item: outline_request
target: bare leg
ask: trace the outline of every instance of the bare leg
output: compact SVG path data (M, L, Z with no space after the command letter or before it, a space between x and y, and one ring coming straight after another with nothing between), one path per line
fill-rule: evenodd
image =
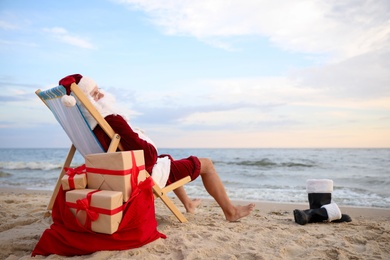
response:
M191 213L195 213L196 208L200 205L201 201L200 199L190 199L185 191L184 187L182 186L174 190L174 192L184 206L186 210L186 212Z
M200 174L202 178L203 183L207 191L216 201L222 209L227 221L235 221L250 214L256 205L252 203L245 206L234 206L228 197L222 182L217 173L211 160L206 158L199 158L201 165L201 169Z

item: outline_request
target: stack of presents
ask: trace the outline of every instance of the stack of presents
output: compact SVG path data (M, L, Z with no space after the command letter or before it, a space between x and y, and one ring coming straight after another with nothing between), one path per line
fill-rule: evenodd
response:
M95 154L85 156L85 164L76 168L65 168L67 174L61 179L62 189L66 192L65 196L67 205L75 216L79 224L92 231L105 234L112 234L116 232L122 220L124 205L130 201L137 191L138 184L146 179L146 172L144 164L144 156L142 150L133 151Z
M154 209L153 182L145 170L144 155L142 150L94 154L85 156L85 164L76 168L65 168L66 174L61 181L61 188L57 195L52 210L53 225L44 231L33 251L31 256L55 254L65 256L84 255L104 250L125 250L140 247L159 238L167 238L164 234L158 232Z

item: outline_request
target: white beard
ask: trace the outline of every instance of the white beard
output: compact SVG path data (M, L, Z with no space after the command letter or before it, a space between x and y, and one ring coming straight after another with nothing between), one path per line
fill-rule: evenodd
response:
M91 98L91 102L102 116L105 117L112 114L115 115L120 115L126 119L126 117L115 104L116 104L116 100L114 96L112 94L104 92L105 91L99 91L105 96L103 97L97 101L93 100L93 98Z
M116 101L115 97L111 94L101 91L101 93L105 95L103 97L97 101L96 101L90 96L87 97L92 104L102 116L104 118L109 115L121 115L127 122L127 118L123 112L121 112L119 108L115 105ZM80 106L81 111L88 123L91 129L95 128L97 124L96 120L91 116L84 106Z
M129 121L125 115L117 105L116 107L116 99L112 94L100 91L105 96L100 99L96 101L90 96L87 97L97 110L104 118L109 115L119 115L123 117L125 121ZM92 130L96 127L97 123L96 121L85 108L84 106L79 106L83 114L89 125ZM138 128L133 128L133 131L138 134L139 137L144 140L153 145L157 152L157 148L153 141L146 135L144 131Z

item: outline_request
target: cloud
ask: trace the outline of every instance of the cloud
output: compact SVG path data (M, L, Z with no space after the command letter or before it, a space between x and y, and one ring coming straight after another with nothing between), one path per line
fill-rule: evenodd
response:
M16 41L0 40L0 45L16 46L27 47L37 47L37 44L33 43L24 42Z
M8 34L4 33L4 35L2 35L3 39L2 39L0 39L0 45L15 47L21 46L22 47L34 47L38 46L34 43L30 42L25 42L18 40L12 40L8 39L8 38ZM2 20L0 20L0 30L9 31L19 31L20 33L20 29L23 28L23 25L18 25L14 23L9 22ZM7 39L4 39L5 38L7 38Z
M1 20L0 21L0 29L7 30L14 30L19 29L19 26L15 25L16 24L11 23Z
M306 69L293 75L300 79L300 84L312 89L322 89L327 96L331 96L335 99L373 100L383 98L390 98L390 48L369 52L343 61L338 63L330 64L319 67Z
M97 49L96 46L95 46L86 39L81 38L83 37L71 35L66 29L59 27L53 27L51 28L44 28L43 31L56 39L67 44L68 44L86 49Z
M0 98L0 101L6 102L7 101L16 101L31 100L31 89L35 89L36 85L28 83L21 83L13 77L7 76L0 76L0 87L2 91Z
M167 35L184 35L194 37L210 45L230 51L238 51L232 44L233 40L243 36L264 36L283 50L314 54L320 66L292 72L284 79L243 79L227 79L224 83L217 79L215 84L220 84L217 93L240 89L252 93L250 96L235 94L228 97L224 95L226 102L239 99L248 102L263 98L279 101L284 97L282 102L296 102L314 104L313 99L325 105L324 98L333 105L344 98L362 100L389 97L390 69L390 2L386 0L352 0L340 1L336 0L322 1L318 0L308 1L303 0L293 1L278 0L274 1L261 0L257 1L225 1L221 0L209 1L167 1L153 0L149 1L129 0L118 1L131 8L144 11L149 17L151 22L163 29ZM289 100L283 93L288 93Z
M383 48L388 45L390 38L390 21L388 15L390 11L390 3L386 0L347 0L341 2L337 0L322 1L318 0L308 1L303 0L297 1L286 1L282 0L270 1L265 0L259 1L228 1L220 0L210 1L206 0L200 1L166 1L154 0L150 1L128 0L115 1L124 4L131 8L142 10L148 14L152 22L164 30L167 35L185 35L192 36L216 46L221 46L226 49L234 48L229 45L229 37L234 37L248 35L256 35L268 37L271 42L283 49L305 53L330 54L334 60L340 60Z
M0 103L5 103L19 101L25 100L26 99L21 97L15 96L0 96Z
M300 102L307 102L319 94L319 90L297 86L294 81L283 78L245 78L204 80L191 82L187 89L196 89L196 93L178 88L161 92L152 91L136 96L132 101L136 110L130 120L137 125L157 125L174 126L178 129L206 129L210 130L245 129L250 130L263 128L266 126L270 128L282 125L300 123L291 117L288 107Z
M386 56L382 58L383 64L374 66L378 62L369 59L376 59L370 54L366 54L356 58L350 59L344 62L314 69L308 69L287 77L259 77L201 80L190 82L186 89L180 88L181 84L170 90L150 91L140 94L134 94L132 99L133 107L136 111L130 119L135 126L141 125L158 133L161 127L172 128L174 125L175 131L232 131L252 132L273 131L311 128L326 129L343 125L347 122L351 125L359 125L368 120L375 120L387 115L390 108L390 94L386 84L380 85L388 81L382 74L389 75L386 69ZM384 71L378 71L378 79L374 78L370 71L359 73L361 69L368 69L373 66L373 72L382 66ZM377 53L377 58L383 56ZM359 67L366 63L366 67ZM190 91L196 88L196 92Z

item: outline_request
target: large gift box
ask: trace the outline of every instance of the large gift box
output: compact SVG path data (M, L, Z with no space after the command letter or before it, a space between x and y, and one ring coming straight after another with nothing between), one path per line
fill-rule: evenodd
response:
M64 168L66 174L62 177L61 182L63 190L83 189L86 188L87 184L86 173L85 165L83 165L76 168Z
M70 190L66 192L66 203L81 225L82 225L88 229L99 233L112 234L117 230L122 219L123 211L123 203L122 192L88 189Z
M135 180L136 184L146 179L146 174L143 150L136 150L134 151L129 151L109 153L104 153L92 154L85 156L85 161L87 173L88 184L88 188L94 189L105 190L119 191L123 192L123 201L126 202L130 198L132 190L132 176L136 177L136 173L139 177Z

